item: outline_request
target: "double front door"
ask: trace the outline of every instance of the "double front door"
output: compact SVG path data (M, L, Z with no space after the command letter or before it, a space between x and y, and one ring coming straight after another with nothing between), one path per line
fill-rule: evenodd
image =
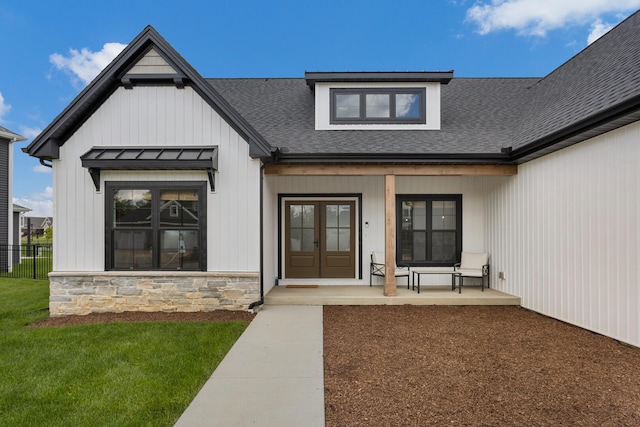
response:
M355 274L355 201L286 201L285 206L285 278L353 278Z

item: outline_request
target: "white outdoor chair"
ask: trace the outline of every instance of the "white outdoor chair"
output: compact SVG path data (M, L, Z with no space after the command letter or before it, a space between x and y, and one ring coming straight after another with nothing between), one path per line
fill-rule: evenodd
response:
M461 258L461 262L454 265L455 274L459 277L459 293L461 293L463 282L463 278L466 277L481 278L482 285L482 291L484 291L484 284L485 276L487 279L487 288L490 288L490 278L489 253L480 253L462 252Z
M385 253L375 251L371 253L370 276L370 286L372 286L372 278L375 274L375 276L385 277ZM407 289L409 289L410 273L409 267L400 267L396 265L395 268L395 277L407 277Z

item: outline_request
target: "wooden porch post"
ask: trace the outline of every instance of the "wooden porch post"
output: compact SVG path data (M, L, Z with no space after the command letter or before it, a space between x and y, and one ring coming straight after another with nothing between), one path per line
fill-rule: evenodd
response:
M385 273L384 296L397 296L395 272L396 245L395 226L395 175L385 175Z

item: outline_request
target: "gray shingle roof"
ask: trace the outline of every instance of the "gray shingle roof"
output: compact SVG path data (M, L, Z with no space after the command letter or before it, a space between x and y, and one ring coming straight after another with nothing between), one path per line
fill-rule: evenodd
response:
M437 131L360 131L356 130L338 131L315 131L314 126L314 95L303 79L206 79L273 147L287 148L288 153L305 154L476 154L499 154L502 147L511 146L513 129L521 118L519 114L527 100L529 87L540 79L479 79L455 78L447 85L441 86L441 130Z
M640 12L636 12L612 30L594 42L531 88L531 101L523 113L526 119L521 121L515 134L514 149L522 147L600 114L607 110L640 96Z
M612 30L544 78L453 78L448 85L441 85L441 131L314 131L314 96L303 79L206 79L272 146L283 148L290 154L312 157L326 155L387 155L441 158L490 158L499 161L502 147L513 147L512 161L524 161L607 131L640 118L640 12L636 12Z

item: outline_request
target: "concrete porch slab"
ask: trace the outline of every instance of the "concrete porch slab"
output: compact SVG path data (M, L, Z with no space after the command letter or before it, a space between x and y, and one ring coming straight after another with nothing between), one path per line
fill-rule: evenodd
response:
M512 305L519 306L522 298L491 289L485 288L484 293L479 286L465 286L460 294L457 289L453 292L450 286L421 286L421 294L404 286L398 286L396 296L383 296L383 286L351 285L332 285L324 286L320 285L316 288L288 288L284 286L276 286L269 291L265 297L265 305L403 305L407 304L412 305Z

